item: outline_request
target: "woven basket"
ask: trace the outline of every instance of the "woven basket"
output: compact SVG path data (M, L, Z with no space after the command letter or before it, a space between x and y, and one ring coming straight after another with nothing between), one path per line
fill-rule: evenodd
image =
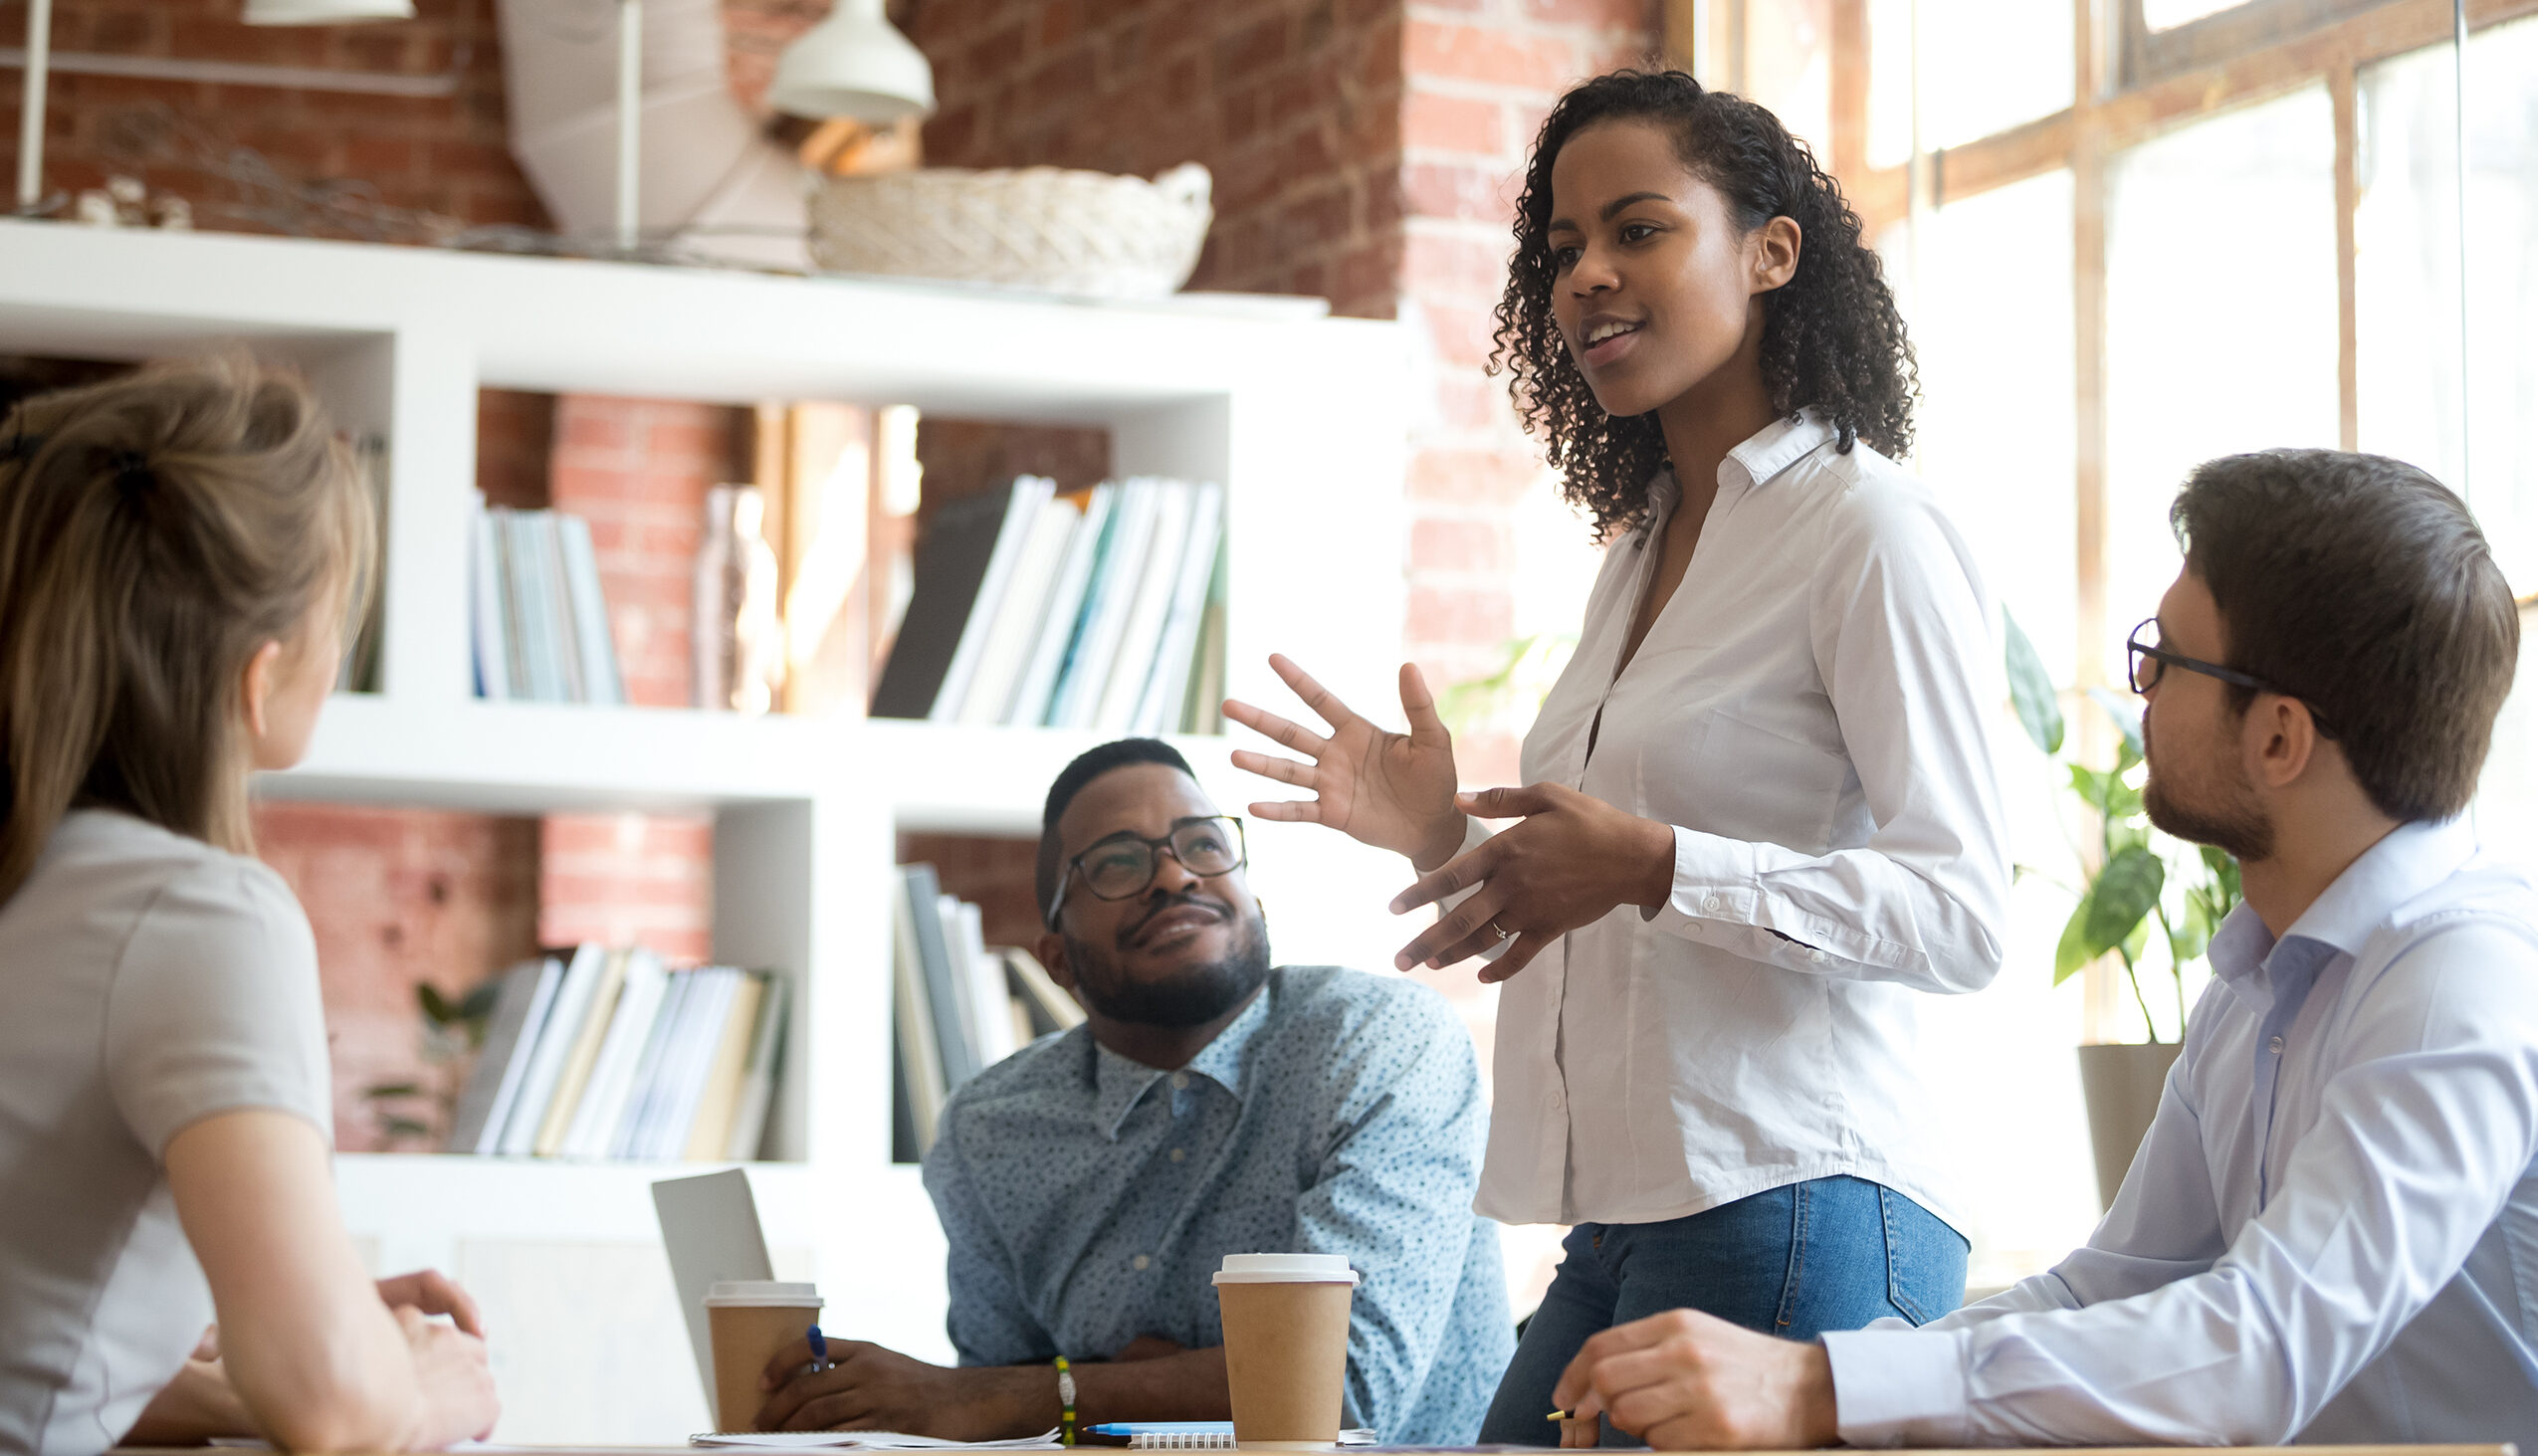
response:
M1137 177L1045 167L987 170L940 168L828 179L810 202L810 252L818 267L833 272L958 280L1101 298L1161 298L1178 289L1195 266L1211 217L1208 170L1191 162L1171 169L1150 182Z

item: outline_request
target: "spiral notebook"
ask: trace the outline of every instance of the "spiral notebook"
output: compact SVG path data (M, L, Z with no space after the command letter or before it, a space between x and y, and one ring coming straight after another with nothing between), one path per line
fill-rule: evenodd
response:
M1231 1421L1195 1421L1191 1422L1141 1422L1101 1423L1086 1428L1087 1442L1116 1446L1124 1444L1130 1450L1239 1450ZM1376 1432L1364 1427L1339 1431L1337 1445L1342 1448L1376 1446Z

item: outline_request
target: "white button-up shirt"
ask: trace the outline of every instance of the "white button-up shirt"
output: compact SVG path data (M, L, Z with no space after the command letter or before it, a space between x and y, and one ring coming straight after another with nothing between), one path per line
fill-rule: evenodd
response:
M2456 1442L2538 1442L2538 893L2521 870L2476 856L2472 831L2458 822L2402 826L2357 860L2275 942L2247 907L2233 911L2210 946L2217 977L2197 1008L2153 1125L2110 1211L2087 1244L2051 1271L1915 1332L1892 1322L1828 1337L1842 1437L1855 1444Z
M1614 672L1679 493L1669 476L1654 482L1652 520L1608 548L1576 651L1523 744L1525 781L1557 781L1677 830L1672 899L1651 918L1629 905L1572 933L1505 984L1497 1018L1494 1109L1478 1210L1507 1222L1647 1222L1679 1217L1792 1182L1846 1173L1878 1181L1949 1217L1914 1053L1914 1002L1921 992L1976 990L1998 970L2009 869L1985 724L2001 699L1986 598L1967 548L1922 483L1862 444L1839 454L1830 427L1811 414L1770 425L1728 455L1689 569L1627 666Z

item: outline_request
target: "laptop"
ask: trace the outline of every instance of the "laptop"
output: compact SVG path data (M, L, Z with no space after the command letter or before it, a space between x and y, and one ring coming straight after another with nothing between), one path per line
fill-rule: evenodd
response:
M704 1302L713 1284L723 1281L766 1281L774 1276L745 1170L735 1168L707 1175L657 1181L652 1184L655 1205L679 1303L684 1315L709 1411L713 1408L715 1385L710 1329Z

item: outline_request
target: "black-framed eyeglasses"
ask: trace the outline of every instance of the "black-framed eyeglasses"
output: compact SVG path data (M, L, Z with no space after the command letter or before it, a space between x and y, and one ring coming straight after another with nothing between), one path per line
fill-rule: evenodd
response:
M1055 930L1069 884L1079 873L1095 898L1106 901L1130 900L1150 889L1159 873L1163 855L1167 853L1191 874L1202 878L1226 875L1248 864L1242 819L1235 815L1218 815L1178 819L1164 837L1148 838L1125 832L1102 839L1068 861L1044 914L1045 924Z
M2297 699L2307 706L2306 700L2258 676L2181 654L2143 641L2143 633L2157 627L2158 620L2155 616L2137 625L2127 640L2129 684L2137 694L2146 694L2159 683L2166 668L2175 667L2248 689ZM2311 721L2323 735L2335 736L2324 720L2310 705Z

